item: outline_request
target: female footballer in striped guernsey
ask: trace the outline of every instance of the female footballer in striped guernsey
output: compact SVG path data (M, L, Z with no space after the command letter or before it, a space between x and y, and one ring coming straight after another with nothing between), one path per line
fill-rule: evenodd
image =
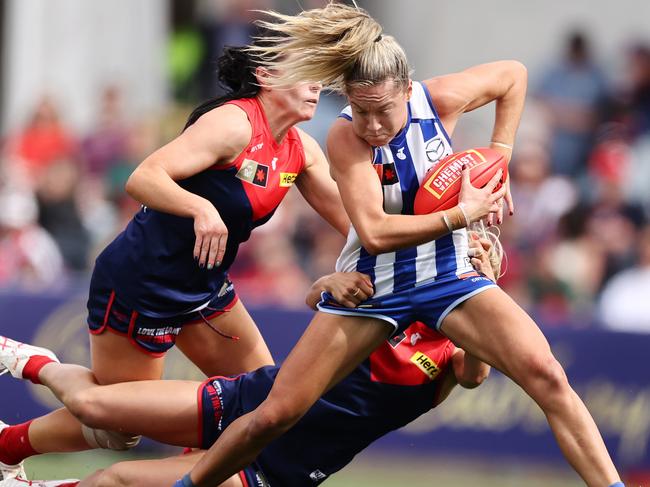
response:
M352 370L391 334L399 333L415 318L446 335L457 345L508 375L541 407L566 459L590 487L621 486L620 479L593 419L573 389L537 325L513 300L487 279L465 279L466 227L492 213L501 221L500 199L505 198L512 213L513 207L507 187L492 195L499 173L482 191L472 186L466 169L460 195L461 204L445 212L413 216L413 197L427 169L451 150L449 138L462 114L495 101L495 117L491 146L509 158L525 100L527 73L519 62L505 61L476 66L459 73L429 79L419 83L411 81L407 59L395 39L382 33L382 27L363 10L332 3L321 9L307 10L296 16L274 15L278 23L267 25L276 34L268 46L257 51L275 60L267 65L282 72L280 83L316 80L347 95L350 105L330 130L328 146L331 169L353 227L338 263L338 270L357 270L371 276L376 293L355 309L345 309L326 294L312 322L279 371L268 397L257 409L233 422L196 466L177 485L206 487L218 484L251 462L266 445L294 426L318 398ZM398 176L379 180L373 165L394 170ZM432 158L430 154L435 147L441 148Z

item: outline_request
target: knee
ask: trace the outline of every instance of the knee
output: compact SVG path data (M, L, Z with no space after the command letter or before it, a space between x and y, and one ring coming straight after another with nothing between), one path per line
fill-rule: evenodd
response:
M97 487L136 487L138 483L136 478L133 476L131 471L125 463L117 463L99 472L97 477L93 485Z
M82 424L81 428L83 436L88 446L94 449L104 449L116 451L125 451L136 447L141 440L141 436L122 432L91 428Z
M306 411L298 405L294 403L282 401L267 401L257 409L249 426L248 431L249 435L257 439L271 439L279 436L288 430L303 416Z
M97 394L96 389L87 389L76 393L65 399L66 408L83 424L92 428L103 427L103 423L106 418L106 409L101 400L101 394Z
M566 374L562 366L549 351L547 355L530 359L526 367L526 378L523 385L529 393L543 408L545 404L560 404L564 398L568 397L571 391Z

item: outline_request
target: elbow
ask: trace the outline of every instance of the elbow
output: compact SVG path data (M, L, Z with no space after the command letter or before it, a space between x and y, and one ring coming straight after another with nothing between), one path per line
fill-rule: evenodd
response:
M488 367L483 367L479 370L476 373L466 377L464 377L462 381L459 381L459 384L464 388L468 389L472 389L476 388L482 384L489 376L490 368Z
M135 195L137 191L138 181L137 183L138 177L138 169L136 168L131 174L128 178L125 184L125 189L126 193L135 198Z
M360 235L361 242L364 248L370 255L375 256L387 252L388 250L381 240L381 239L374 235L367 235L362 237Z
M510 72L514 82L514 84L522 84L527 85L528 73L526 66L522 62L515 60L509 60L508 63L508 69Z

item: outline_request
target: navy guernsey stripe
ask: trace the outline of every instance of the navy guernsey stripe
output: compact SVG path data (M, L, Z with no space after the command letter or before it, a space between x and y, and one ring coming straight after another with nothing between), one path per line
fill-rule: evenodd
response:
M375 280L375 276L376 256L370 255L364 247L360 247L360 253L359 258L356 265L356 271L365 274L369 276L374 287Z
M455 248L452 233L439 238L435 240L436 248L436 265L437 277L447 274L456 272L456 263Z
M399 175L399 180L402 196L402 208L401 213L405 215L412 215L413 211L415 195L419 186L419 184L411 153L405 137L403 137L400 144L390 144L390 148L395 162L395 167ZM417 246L396 251L396 255L395 262L393 266L394 274L394 289L396 290L414 287L417 275L416 270L415 260L417 256Z
M436 109L434 105L430 94L428 89L424 83L420 83L421 86L425 94L428 103L430 107L433 112L434 118L438 123L443 133L449 144L453 147L451 139L447 133L440 119Z

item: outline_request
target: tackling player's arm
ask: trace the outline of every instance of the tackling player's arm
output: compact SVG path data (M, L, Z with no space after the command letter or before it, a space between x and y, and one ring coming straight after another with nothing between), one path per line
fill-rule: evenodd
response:
M374 294L373 287L369 276L358 272L337 272L322 277L313 283L306 297L306 304L313 309L317 310L317 305L321 298L321 292L327 292L333 296L336 301L346 307L356 307L360 302L364 301Z
M383 206L383 193L380 181L372 166L372 154L370 146L353 132L350 122L343 119L337 119L333 125L328 136L328 151L333 176L338 186L346 211L366 250L373 255L419 245L446 235L449 231L440 212L423 215L398 215L385 213ZM464 204L469 215L483 217L491 211L496 211L496 201L503 196L503 190L492 193L500 176L500 172L482 189L474 188L469 181L469 169L463 170L463 182L460 199ZM459 208L453 216L449 209L447 214L454 219L458 229L464 225L464 218Z
M491 141L491 147L504 155L509 162L512 155L512 148L523 110L527 87L527 71L524 65L517 61L508 60L478 65L461 72L428 79L423 82L430 94L434 105L447 132L452 133L460 116L492 101L496 103L494 124ZM512 215L514 211L513 202L508 188L505 198ZM498 214L497 218L500 223L502 214Z
M350 221L344 208L336 185L330 174L329 165L324 153L316 141L302 130L298 129L304 147L306 162L303 170L296 180L296 185L307 202L331 225L344 236L349 232Z
M136 169L128 179L126 189L130 195L148 207L179 216L193 218L196 237L194 255L200 266L212 267L221 263L225 250L227 238L227 229L214 205L206 199L182 188L176 182L196 174L216 164L226 164L233 161L247 146L252 136L252 128L244 111L233 105L224 105L205 114L175 139L148 156Z

